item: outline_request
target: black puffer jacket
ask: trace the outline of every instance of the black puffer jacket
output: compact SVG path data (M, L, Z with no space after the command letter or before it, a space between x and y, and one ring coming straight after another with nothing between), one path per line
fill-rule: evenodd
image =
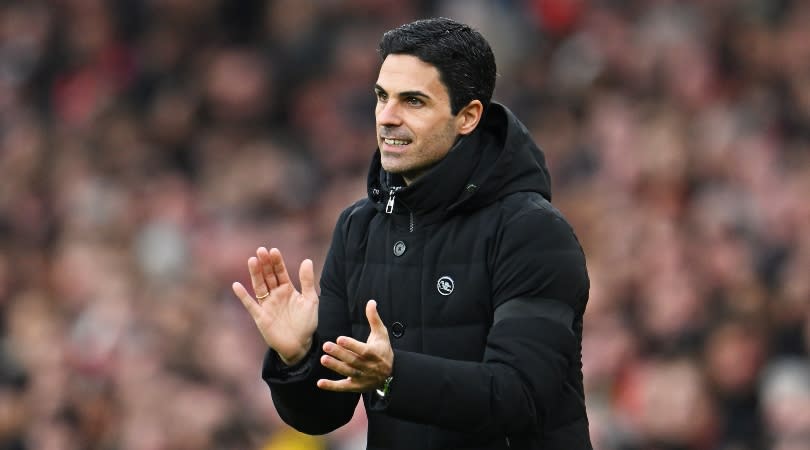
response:
M281 417L296 429L313 434L326 433L346 423L352 416L359 394L324 392L315 387L316 379L341 377L318 364L321 343L346 334L365 341L370 330L363 310L368 299L375 299L395 352L391 391L385 400L372 393L362 395L369 416L368 449L591 449L582 384L581 346L582 326L589 285L583 252L566 220L550 203L549 179L543 156L524 127L505 107L493 103L476 131L460 140L441 162L409 186L400 188L401 180L382 170L378 151L369 172L369 196L348 208L340 216L321 280L319 324L315 344L308 358L294 368L284 368L273 351L269 351L262 371Z

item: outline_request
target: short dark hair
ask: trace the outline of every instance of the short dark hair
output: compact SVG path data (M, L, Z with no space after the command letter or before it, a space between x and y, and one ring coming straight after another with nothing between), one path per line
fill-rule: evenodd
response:
M441 81L449 91L451 113L456 114L474 99L480 100L486 109L489 104L494 90L496 75L496 65L494 55L489 44L481 34L469 26L447 18L429 18L415 21L388 31L384 34L379 45L379 52L383 61L389 54L403 54L412 55L437 68Z

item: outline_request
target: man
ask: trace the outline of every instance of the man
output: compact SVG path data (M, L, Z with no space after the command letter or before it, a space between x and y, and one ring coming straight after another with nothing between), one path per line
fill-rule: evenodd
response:
M566 220L551 205L549 179L543 156L524 127L505 107L491 101L496 75L494 56L484 37L466 25L442 18L416 21L385 33L379 46L383 61L375 87L378 146L368 176L368 197L347 208L339 217L320 282L320 297L315 290L312 262L306 259L300 266L301 293L294 288L279 250L260 248L248 262L255 299L237 282L233 287L269 346L262 373L281 417L294 428L309 434L327 433L349 422L361 393L368 415L368 449L590 449L582 381L581 336L589 285L583 252Z

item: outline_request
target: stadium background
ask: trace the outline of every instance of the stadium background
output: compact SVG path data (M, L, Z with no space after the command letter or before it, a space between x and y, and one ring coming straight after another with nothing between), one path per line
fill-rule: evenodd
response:
M282 247L291 265L311 256L320 267L338 210L363 194L366 165L374 145L372 86L379 63L375 47L383 30L420 17L443 14L475 25L493 44L500 69L496 97L520 115L546 152L553 178L555 204L571 219L586 250L593 285L584 334L584 368L593 442L600 450L810 449L810 68L810 2L795 0L501 0L497 1L247 0L6 0L0 8L0 449L82 450L362 449L365 429L362 407L351 424L321 439L300 436L281 424L258 374L263 347L259 334L228 287L246 276L246 259L259 244Z

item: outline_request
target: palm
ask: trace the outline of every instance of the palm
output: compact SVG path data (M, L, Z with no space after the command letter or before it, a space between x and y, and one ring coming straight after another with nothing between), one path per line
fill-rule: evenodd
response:
M301 349L302 345L310 340L317 326L318 318L317 314L318 298L313 292L309 295L305 295L299 292L290 284L285 284L271 291L270 296L261 303L261 312L258 317L254 317L256 324L266 343L281 355L293 355Z

